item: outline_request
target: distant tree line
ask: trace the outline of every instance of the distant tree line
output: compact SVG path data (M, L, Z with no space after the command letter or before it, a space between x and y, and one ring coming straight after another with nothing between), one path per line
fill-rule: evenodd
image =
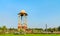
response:
M32 33L38 33L49 32L60 32L60 25L59 27L49 28L45 29L41 28L29 28L27 29L32 30ZM15 28L7 28L6 26L2 26L1 28L0 26L0 33L10 32L11 33L17 31L19 31ZM46 32L46 30L47 30L47 31Z

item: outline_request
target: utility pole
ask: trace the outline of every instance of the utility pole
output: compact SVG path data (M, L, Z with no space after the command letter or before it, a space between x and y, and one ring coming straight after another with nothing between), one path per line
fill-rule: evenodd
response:
M47 31L47 23L46 25L46 33Z

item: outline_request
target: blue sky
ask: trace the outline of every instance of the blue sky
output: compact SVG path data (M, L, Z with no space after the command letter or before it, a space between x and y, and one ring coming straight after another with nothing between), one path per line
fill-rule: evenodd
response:
M45 28L45 24L47 24L49 29L49 27L56 27L60 26L60 0L0 0L0 26L3 26L5 25L9 28L10 27L14 28L12 27L17 28L18 24L18 15L17 15L23 8L28 14L28 27L31 28L31 27L34 28Z

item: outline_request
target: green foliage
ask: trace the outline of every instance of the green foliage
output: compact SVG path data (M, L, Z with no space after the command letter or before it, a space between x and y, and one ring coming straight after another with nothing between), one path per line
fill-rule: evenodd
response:
M2 30L1 26L0 29L1 30Z
M4 27L3 25L2 30L6 30L7 29L5 25Z
M49 28L48 27L47 31L51 31L53 29Z
M58 31L60 31L60 25L58 28Z

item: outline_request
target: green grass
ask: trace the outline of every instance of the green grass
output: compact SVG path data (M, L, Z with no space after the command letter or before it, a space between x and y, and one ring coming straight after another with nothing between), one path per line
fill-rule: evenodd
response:
M60 36L60 34L27 34L23 35L23 34L18 35L10 34L1 34L0 36Z

